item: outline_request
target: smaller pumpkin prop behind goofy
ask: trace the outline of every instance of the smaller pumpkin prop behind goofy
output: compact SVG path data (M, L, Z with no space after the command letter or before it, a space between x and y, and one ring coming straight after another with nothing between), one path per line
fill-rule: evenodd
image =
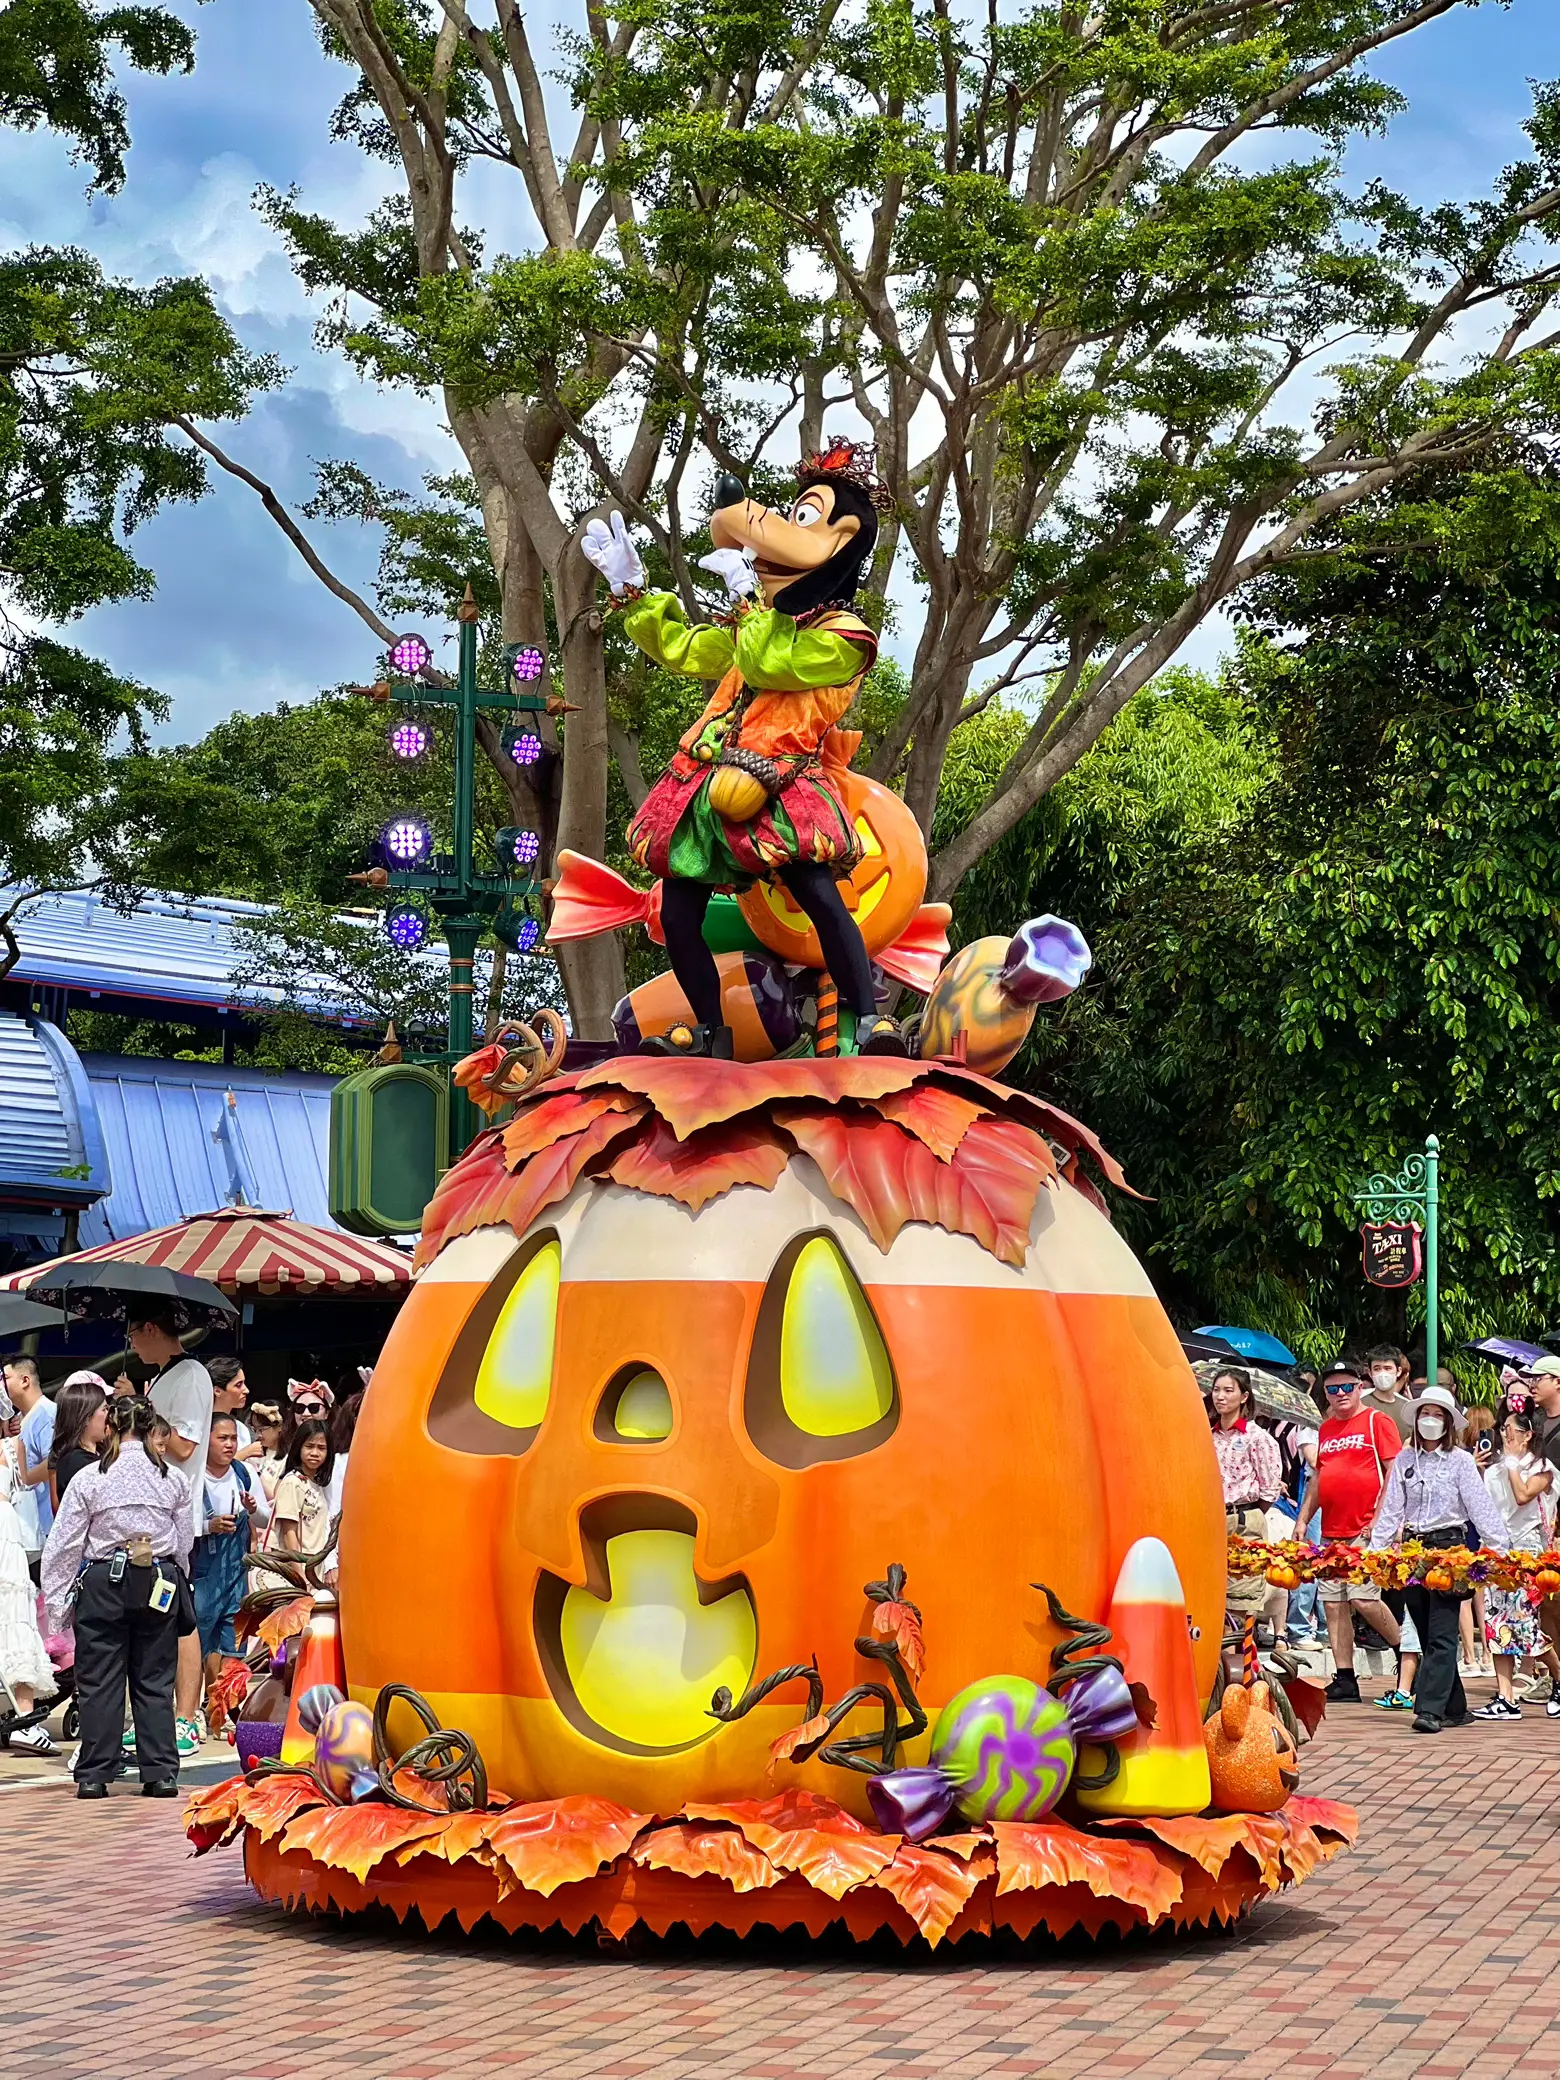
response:
M716 550L699 565L721 576L735 600L734 626L689 623L675 593L642 590L646 572L619 513L587 525L581 550L625 602L624 630L645 653L669 672L720 683L631 824L627 839L636 862L663 879L662 922L671 967L698 1023L641 1042L643 1051L732 1056L732 1031L722 1023L720 977L702 929L714 891L777 880L812 923L841 1003L839 1052L904 1053L894 1021L879 1015L870 958L837 884L859 864L863 845L822 753L826 738L847 710L876 655L876 636L850 608L877 537L877 511L888 503L871 470L870 450L841 439L797 466L798 495L788 514L746 497L737 478L720 477L710 527Z

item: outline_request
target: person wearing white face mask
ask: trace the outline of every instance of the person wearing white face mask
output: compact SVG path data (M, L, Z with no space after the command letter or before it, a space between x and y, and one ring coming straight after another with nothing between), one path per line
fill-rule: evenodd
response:
M1404 1540L1443 1551L1464 1546L1469 1522L1485 1546L1504 1553L1511 1544L1505 1520L1487 1492L1471 1457L1453 1445L1457 1403L1447 1387L1427 1386L1415 1407L1413 1443L1394 1460L1368 1542L1371 1549L1389 1548ZM1422 1643L1413 1731L1438 1734L1445 1724L1460 1725L1472 1719L1457 1668L1459 1608L1466 1595L1428 1590L1421 1582L1405 1589L1405 1601Z
M1368 1353L1369 1383L1362 1397L1362 1406L1380 1411L1392 1421L1405 1445L1413 1440L1414 1405L1407 1390L1412 1371L1410 1362L1404 1353L1394 1346L1379 1345Z

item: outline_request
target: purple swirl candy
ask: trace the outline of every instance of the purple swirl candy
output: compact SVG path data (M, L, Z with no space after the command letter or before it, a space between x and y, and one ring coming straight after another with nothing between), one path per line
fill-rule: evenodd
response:
M934 1728L931 1761L952 1779L957 1810L970 1821L1038 1819L1055 1806L1071 1780L1077 1752L1065 1704L1029 1679L995 1675L967 1687L947 1703Z

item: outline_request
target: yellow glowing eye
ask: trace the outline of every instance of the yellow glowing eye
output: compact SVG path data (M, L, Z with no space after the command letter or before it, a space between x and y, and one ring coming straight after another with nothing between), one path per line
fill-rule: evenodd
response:
M504 1304L482 1358L474 1389L475 1406L491 1419L514 1429L530 1429L540 1424L546 1412L550 1395L562 1251L556 1238L543 1245L522 1272Z
M780 1344L780 1386L785 1414L798 1430L815 1437L838 1437L871 1427L889 1414L895 1401L892 1369L884 1342L865 1297L836 1245L827 1236L815 1236L803 1246L793 1267L785 1298Z
M654 1370L646 1369L634 1375L622 1389L612 1416L613 1430L618 1436L638 1441L652 1441L666 1438L672 1429L673 1413L669 1389Z

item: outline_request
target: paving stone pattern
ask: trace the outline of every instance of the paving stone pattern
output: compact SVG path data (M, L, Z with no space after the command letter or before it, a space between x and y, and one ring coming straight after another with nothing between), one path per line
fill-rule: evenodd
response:
M1239 2075L1241 2080L1448 2080L1560 2075L1560 1903L1556 1890L1560 1725L1530 1707L1522 1722L1413 1737L1405 1719L1367 1707L1336 1711L1307 1757L1307 1790L1356 1802L1366 1813L1360 1846L1290 1897L1260 1908L1236 1934L999 1949L973 1944L928 1958L785 1939L673 1941L603 1952L590 1940L412 1935L392 1922L298 1921L253 1900L233 1850L190 1861L174 1805L142 1801L125 1785L105 1804L79 1804L62 1788L0 1791L0 1894L6 1913L6 2070L27 2080L141 2080L164 2075L229 2080L433 2080L497 2072L570 2080L960 2080L990 2075L1122 2076Z

